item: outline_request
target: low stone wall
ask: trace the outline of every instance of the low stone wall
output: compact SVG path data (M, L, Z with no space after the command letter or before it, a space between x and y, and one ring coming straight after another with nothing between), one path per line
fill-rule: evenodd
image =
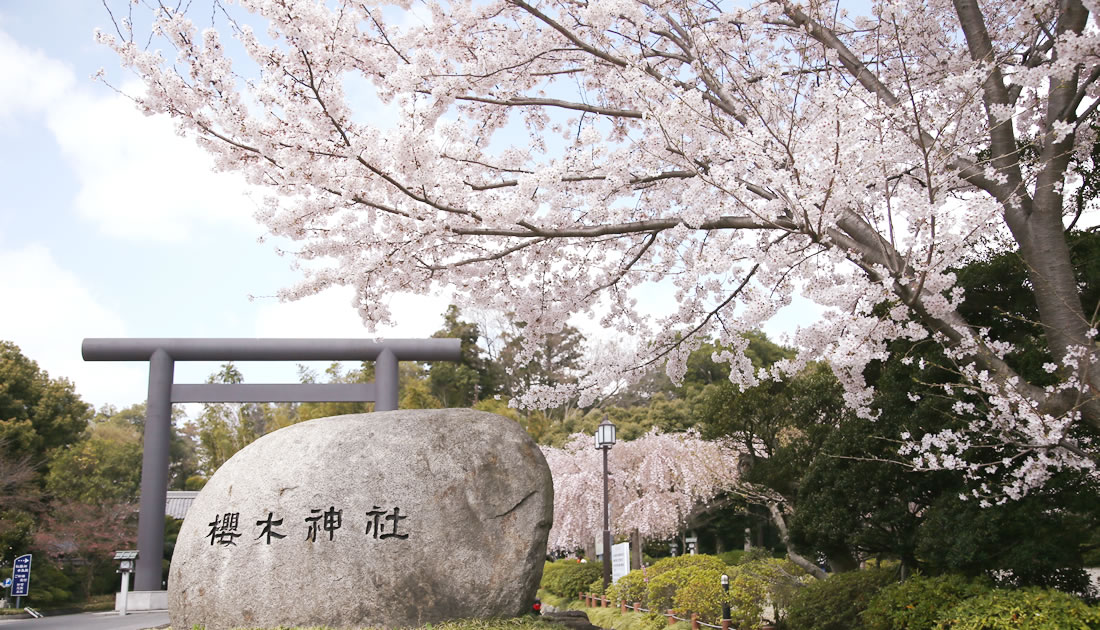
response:
M168 595L167 591L130 591L127 595L127 611L168 610ZM122 611L122 592L116 593L115 604L115 611Z

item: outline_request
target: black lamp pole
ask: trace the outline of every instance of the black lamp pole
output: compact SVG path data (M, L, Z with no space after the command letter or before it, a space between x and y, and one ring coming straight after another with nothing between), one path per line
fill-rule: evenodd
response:
M611 582L611 537L609 523L608 452L615 442L615 425L611 423L605 414L603 419L596 432L596 447L603 451L603 508L604 512L603 545L603 586L605 594Z
M603 546L604 550L603 557L603 578L604 592L606 593L611 581L611 536L609 528L609 500L608 477L608 453L611 446L606 446L602 448L603 452L603 490L604 512Z
M726 573L721 576L721 584L724 592L722 610L722 626L723 630L728 630L730 623L731 614L729 600L729 577Z

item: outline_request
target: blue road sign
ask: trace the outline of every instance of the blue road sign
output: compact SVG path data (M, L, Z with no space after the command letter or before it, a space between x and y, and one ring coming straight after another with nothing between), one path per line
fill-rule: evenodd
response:
M0 588L8 588L10 587L12 583L12 579L9 577L0 582Z
M29 595L30 576L32 555L26 554L15 559L12 577L12 586L11 595L14 596L24 597Z

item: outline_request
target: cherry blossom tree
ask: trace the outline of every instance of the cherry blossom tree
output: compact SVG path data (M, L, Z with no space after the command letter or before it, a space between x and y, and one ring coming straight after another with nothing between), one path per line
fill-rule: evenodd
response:
M697 432L667 433L654 429L639 439L617 443L609 452L609 481L610 521L612 534L637 534L647 540L659 540L673 536L686 526L689 518L738 484L738 452L725 442L701 440ZM592 435L574 434L563 448L542 447L552 474L554 485L554 523L547 547L552 550L571 550L583 547L603 531L603 497L602 452L595 448Z
M862 370L896 339L929 339L941 345L963 379L952 391L971 430L913 437L906 453L919 466L1001 474L1004 494L1017 497L1067 467L1097 476L1100 401L1097 397L1096 305L1082 305L1064 234L1092 205L1077 202L1096 138L1099 36L1095 0L873 0L852 14L840 0L493 0L367 1L240 0L241 10L187 3L191 13L153 5L151 40L125 20L99 36L145 83L133 100L147 113L168 113L226 168L273 193L258 216L273 236L291 240L305 280L283 294L292 300L338 284L355 287L358 312L370 323L388 323L387 292L453 289L457 304L497 309L527 323L524 361L575 314L592 316L636 346L627 354L598 357L581 401L594 399L606 385L660 361L678 378L692 349L716 338L739 386L797 371L811 359L826 359L845 387L847 403L866 417L875 414ZM952 269L991 252L1016 250L1027 266L1057 384L1031 383L1012 366L1013 347L966 320ZM799 295L825 309L824 317L795 334L798 357L761 372L746 359L743 333L757 328ZM652 315L636 306L640 290L655 282L676 291L667 314ZM534 386L521 403L552 406L560 393Z

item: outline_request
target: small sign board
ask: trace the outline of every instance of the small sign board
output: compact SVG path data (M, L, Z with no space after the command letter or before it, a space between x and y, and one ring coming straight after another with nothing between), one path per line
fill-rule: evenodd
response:
M32 554L26 554L15 558L12 578L11 596L24 597L29 595L29 591Z
M9 577L0 582L0 588L9 588L12 584L12 579Z
M612 581L615 582L620 578L626 575L630 570L630 546L629 542L624 542L612 545L611 552Z

